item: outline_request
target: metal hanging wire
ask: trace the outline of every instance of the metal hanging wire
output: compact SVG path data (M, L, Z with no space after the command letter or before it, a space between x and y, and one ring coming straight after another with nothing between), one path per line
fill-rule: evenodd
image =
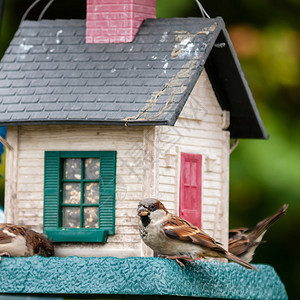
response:
M34 6L36 6L36 4L37 4L42 0L36 0L35 2L31 4L27 10L25 12L22 17L21 22L23 22L26 18L29 13Z
M40 21L43 17L48 8L51 6L54 1L55 0L50 0L46 6L44 8L39 16L38 21Z
M199 8L202 15L202 17L210 18L210 17L207 12L206 12L204 8L200 2L199 0L195 0L198 5Z
M21 21L22 23L25 20L29 13L41 0L37 0L33 2L28 8L23 15ZM39 16L38 21L40 21L43 17L48 8L49 8L54 1L55 0L49 0L49 1L45 7L43 9Z

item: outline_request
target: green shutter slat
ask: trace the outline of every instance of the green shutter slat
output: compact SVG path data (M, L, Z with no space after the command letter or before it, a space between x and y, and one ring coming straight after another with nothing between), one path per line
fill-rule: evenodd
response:
M100 182L100 195L99 216L100 220L99 221L99 228L103 230L107 230L109 234L114 234L115 230L114 231L115 223L115 196L116 174L116 151L111 151L105 152L105 151L100 153L100 177L101 175Z
M56 151L45 151L45 167L44 190L44 232L55 241L60 242L64 241L69 242L83 241L84 242L106 242L107 234L115 234L115 193L116 171L116 151L80 151L76 152ZM99 221L99 228L91 230L83 229L62 229L60 226L60 214L59 210L60 196L60 178L61 172L60 159L70 157L100 157L100 186Z
M52 230L58 228L59 219L59 186L60 168L59 163L60 165L60 159L59 152L55 151L45 151L44 187L44 231L47 235L47 230ZM52 236L47 236L50 238Z

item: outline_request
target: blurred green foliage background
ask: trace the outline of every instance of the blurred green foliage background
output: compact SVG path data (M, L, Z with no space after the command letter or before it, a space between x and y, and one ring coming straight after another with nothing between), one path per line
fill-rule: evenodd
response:
M272 214L284 203L289 203L288 213L269 230L265 237L268 242L258 248L253 262L271 264L276 270L286 286L290 299L300 299L300 243L297 238L300 227L300 94L300 65L299 61L300 51L300 0L242 0L238 1L222 0L217 1L201 0L202 4L211 17L222 16L226 24L246 77L255 99L266 128L271 137L268 141L254 140L241 140L238 146L231 156L230 209L230 227L252 227L259 221ZM35 1L32 0L5 0L3 19L0 35L0 58L4 54L25 10ZM198 6L194 0L157 0L157 17L178 17L201 16ZM44 18L85 18L85 0L55 0L46 13ZM28 19L36 20L48 0L43 0L28 14ZM0 194L4 183L3 178L0 182ZM4 200L1 194L0 203ZM3 166L0 172L3 173Z

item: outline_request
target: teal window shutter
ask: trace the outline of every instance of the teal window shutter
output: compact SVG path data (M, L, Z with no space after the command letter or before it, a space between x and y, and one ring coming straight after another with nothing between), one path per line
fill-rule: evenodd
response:
M44 231L54 242L106 242L107 236L115 234L115 197L116 175L116 151L46 151L45 156L44 200ZM84 201L84 189L85 183L96 182L98 181L84 177L84 162L90 158L100 158L100 174L98 179L99 185L99 204L92 204ZM79 182L75 185L81 185L81 202L77 204L70 204L63 201L64 182ZM70 158L77 158L81 159L82 175L80 179L67 179L63 178L65 160ZM77 228L63 227L63 209L66 207L77 207L81 212L81 225ZM99 226L96 228L85 228L83 220L84 209L88 207L98 207L99 211Z
M100 198L99 217L100 221L99 226L101 229L106 230L110 235L115 233L114 227L115 229L115 196L116 174L116 152L113 151L101 152L100 165Z
M60 172L60 159L59 152L55 151L45 152L45 158L44 181L44 232L58 228L59 220L59 194Z

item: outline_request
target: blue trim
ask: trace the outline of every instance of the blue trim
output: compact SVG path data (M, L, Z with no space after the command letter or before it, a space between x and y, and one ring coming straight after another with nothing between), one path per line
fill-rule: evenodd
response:
M0 267L0 293L37 294L80 294L125 295L162 295L185 296L230 299L287 299L287 295L283 284L273 268L268 265L255 265L259 272L248 270L234 263L204 262L199 261L188 263L184 271L176 262L160 258L152 258L131 257L123 259L111 257L96 258L92 257L85 258L77 256L61 258L57 257L45 258L36 256L27 258L11 258L3 257Z
M0 205L0 223L4 223L5 220L3 207Z
M0 127L0 136L5 139L6 137L6 127ZM1 163L1 157L4 151L4 148L1 142L0 144L0 165ZM0 176L1 178L1 173Z

